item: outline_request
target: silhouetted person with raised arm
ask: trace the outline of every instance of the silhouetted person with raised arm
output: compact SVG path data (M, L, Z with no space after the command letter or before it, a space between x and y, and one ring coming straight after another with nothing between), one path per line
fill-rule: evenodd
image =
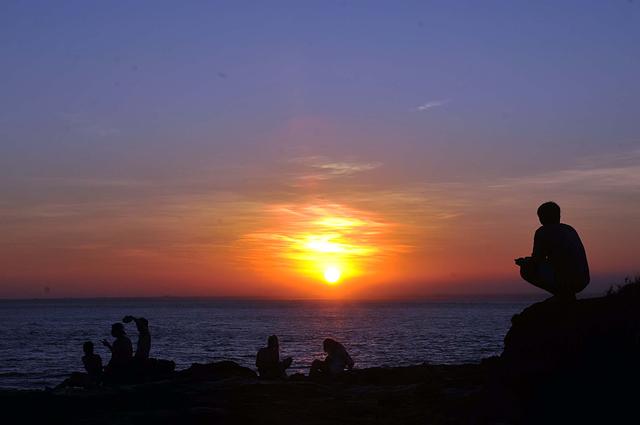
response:
M115 339L112 345L105 338L102 342L111 352L111 358L105 370L108 380L113 381L121 381L125 379L129 369L133 356L132 344L130 340L126 335L123 323L113 323L111 330L111 334Z
M538 207L537 214L542 225L535 232L532 257L519 258L514 262L520 267L520 274L526 281L553 294L556 299L570 300L575 298L575 294L583 290L588 284L590 280L589 269L584 247L578 234L571 226L560 222L560 208L555 202L547 202Z
M138 336L137 345L134 357L135 360L139 362L143 362L149 359L151 343L151 336L147 319L141 317L137 318L127 314L122 321L126 323L134 322L138 331Z
M280 361L279 341L276 335L272 335L268 337L267 346L260 349L257 354L256 359L256 364L260 378L271 379L286 378L286 369L292 364L292 358L288 357Z
M342 344L330 338L328 338L323 341L323 350L327 355L324 360L315 359L312 363L310 371L310 377L317 377L322 376L333 377L338 375L346 369L351 370L354 366L354 362Z

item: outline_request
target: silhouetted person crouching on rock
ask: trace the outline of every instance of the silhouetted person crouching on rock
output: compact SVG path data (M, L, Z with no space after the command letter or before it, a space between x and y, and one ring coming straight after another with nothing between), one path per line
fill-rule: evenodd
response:
M329 377L333 377L338 375L346 369L351 370L354 366L354 362L342 344L330 338L328 338L323 341L323 350L327 355L324 360L315 359L312 363L309 375L311 377L320 377L324 376Z
M537 214L542 225L535 233L533 251L531 257L515 259L515 263L520 267L520 274L526 281L553 294L555 299L575 299L575 294L583 290L588 284L590 280L589 269L584 247L578 234L571 226L560 222L560 208L555 202L547 202L538 207Z
M127 314L122 321L126 323L134 322L138 331L138 336L137 345L134 358L137 362L143 362L149 359L151 343L151 336L147 319L141 317L137 318Z
M260 349L257 354L256 359L256 364L260 378L271 379L286 378L286 369L292 364L292 358L288 357L281 361L280 362L279 342L276 335L272 335L268 337L267 346Z
M105 378L109 381L122 381L127 379L127 375L129 371L133 355L132 343L126 335L124 327L122 323L113 323L111 330L111 334L115 339L112 345L105 338L102 342L111 352L111 358L105 370Z

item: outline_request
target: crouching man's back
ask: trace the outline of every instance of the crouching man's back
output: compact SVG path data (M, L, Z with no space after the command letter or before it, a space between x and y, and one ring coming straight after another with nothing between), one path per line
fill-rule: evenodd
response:
M542 226L535 231L533 251L531 257L516 259L516 264L521 267L521 276L528 282L561 298L574 298L575 294L583 290L590 281L588 262L583 244L576 230L569 225L560 222L560 208L555 202L546 202L539 207L537 213Z
M559 287L563 290L574 294L583 290L590 281L589 269L585 250L581 240L575 229L569 225L562 223L542 225L535 233L532 257L537 260L548 261L555 273L555 277Z

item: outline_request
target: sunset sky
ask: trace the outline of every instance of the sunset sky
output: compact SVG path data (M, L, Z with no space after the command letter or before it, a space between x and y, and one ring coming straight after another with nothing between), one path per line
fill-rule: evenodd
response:
M1 1L0 6L0 297L171 296L237 296L287 298L413 298L439 295L539 293L521 280L512 259L530 254L538 204L553 199L563 208L563 219L580 232L590 261L594 293L640 270L640 1L605 1L279 2L63 2Z

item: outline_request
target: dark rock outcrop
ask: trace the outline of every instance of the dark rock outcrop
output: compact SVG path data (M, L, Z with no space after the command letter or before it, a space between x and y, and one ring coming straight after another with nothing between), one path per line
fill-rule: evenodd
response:
M179 372L176 375L177 378L185 379L193 381L211 381L228 378L234 378L257 379L257 374L253 370L239 365L232 361L223 361L219 362L216 362L204 364L194 363L189 368Z
M565 302L552 299L532 305L513 317L512 326L505 338L505 348L500 358L493 361L487 389L491 399L491 410L520 423L580 422L607 421L625 422L626 417L632 413L633 400L640 375L640 282L636 281L604 297Z
M640 296L625 296L620 294L565 303L552 300L534 304L512 318L512 326L505 338L505 345L501 360L510 373L521 378L536 375L556 374L560 371L582 368L603 368L608 364L629 363L637 359L640 333Z

